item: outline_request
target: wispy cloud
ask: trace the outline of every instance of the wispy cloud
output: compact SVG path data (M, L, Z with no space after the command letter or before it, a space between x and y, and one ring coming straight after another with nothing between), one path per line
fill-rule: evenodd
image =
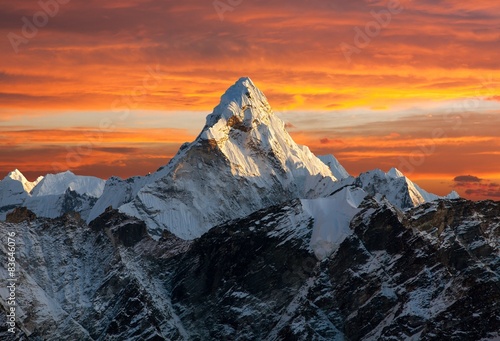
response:
M131 174L122 166L127 164L140 174L153 169L174 153L178 145L193 138L203 123L203 117L186 113L196 111L208 114L217 103L222 92L242 75L249 75L267 95L274 109L281 114L297 141L310 146L318 154L335 153L352 174L376 167L397 167L401 157L413 157L424 150L425 161L414 170L415 177L473 174L480 176L498 171L500 73L496 56L500 53L498 38L500 4L487 0L469 2L445 0L403 1L404 11L394 16L377 38L348 64L338 47L340 43L352 40L354 29L373 19L371 12L387 8L387 1L356 0L352 1L244 1L220 19L211 1L91 0L84 2L71 1L58 12L37 35L15 53L7 37L10 32L21 33L24 17L29 18L40 9L37 1L5 1L0 4L0 80L0 170L7 171L22 164L28 169L49 170L47 160L64 161L67 155L66 146L72 147L86 141L84 132L99 128L99 116L114 118L112 103L142 85L147 66L162 65L163 76L159 85L134 104L134 115L106 135L99 146L79 164L80 170L102 176ZM435 138L431 133L437 127L443 129L445 135ZM473 102L474 106L463 112L463 104ZM459 112L452 112L456 103L462 105ZM145 148L144 158L136 149Z
M404 1L405 11L392 18L391 23L377 39L354 60L354 66L347 66L338 44L353 38L353 28L373 19L369 12L386 8L385 2L362 1L326 3L322 1L246 1L220 21L210 2L189 0L182 3L171 1L111 1L105 2L89 1L83 6L77 2L69 2L19 54L13 53L6 38L1 41L0 91L8 101L1 101L0 108L19 106L26 108L67 108L106 109L111 98L139 84L146 66L160 64L168 68L164 83L141 106L147 109L210 109L226 86L242 75L250 75L261 84L279 109L289 107L315 109L341 108L364 106L383 107L403 101L451 99L475 96L480 74L500 80L500 76L494 56L500 52L497 42L500 21L494 14L500 7L494 3L465 4ZM38 3L3 2L0 6L0 35L22 30L22 16L28 17L40 9ZM497 81L491 88L497 96L500 92Z
M460 186L464 186L471 183L479 183L483 180L478 177L470 175L462 175L454 178L454 180L457 184L455 185Z
M454 178L454 187L458 188L463 190L465 194L474 198L500 198L500 184L491 181L486 179L482 179L476 176L468 175L462 175Z

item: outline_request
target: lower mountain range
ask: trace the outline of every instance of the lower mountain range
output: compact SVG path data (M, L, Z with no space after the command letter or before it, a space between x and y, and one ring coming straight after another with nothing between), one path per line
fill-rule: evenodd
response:
M2 241L13 240L15 256L8 242L0 244L1 259L15 258L14 267L0 264L0 277L5 284L0 288L0 339L5 340L500 340L500 203L492 201L474 202L462 199L454 192L443 198L425 191L394 168L387 172L372 170L353 178L332 155L316 157L307 147L297 145L286 131L284 122L274 114L264 94L247 78L241 78L224 94L195 141L184 144L168 164L149 175L123 179L113 177L105 181L97 178L78 176L69 171L29 181L16 169L0 181L0 234ZM9 276L16 279L15 306L7 285ZM14 306L15 322L8 315Z

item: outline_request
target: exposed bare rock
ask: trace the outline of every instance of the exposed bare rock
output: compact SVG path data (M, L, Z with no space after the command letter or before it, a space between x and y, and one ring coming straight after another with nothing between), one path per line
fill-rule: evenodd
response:
M33 221L36 219L36 215L31 211L25 207L16 207L12 212L8 213L6 218L6 222L11 223L18 224L16 223L29 222Z

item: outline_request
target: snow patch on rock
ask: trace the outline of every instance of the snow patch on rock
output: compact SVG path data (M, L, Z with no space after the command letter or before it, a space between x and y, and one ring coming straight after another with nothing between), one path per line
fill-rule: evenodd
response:
M308 200L301 200L304 210L312 216L314 220L314 225L310 245L318 259L322 260L328 257L337 250L341 243L349 236L353 233L350 227L350 223L354 216L360 211L359 206L367 195L365 191L359 188L348 187L341 190L331 197Z

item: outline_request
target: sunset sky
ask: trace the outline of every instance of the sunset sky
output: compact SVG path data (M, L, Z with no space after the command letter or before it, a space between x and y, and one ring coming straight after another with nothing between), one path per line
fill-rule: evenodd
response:
M351 0L265 1L261 0L173 1L22 0L0 2L0 179L16 167L33 181L37 176L69 169L78 174L107 178L113 175L124 177L149 173L167 163L183 142L192 141L203 127L205 119L226 89L242 76L249 76L266 95L275 112L284 120L295 142L308 145L316 155L333 153L352 175L376 168L387 170L395 166L428 191L443 195L454 189L468 199L500 199L500 1L407 0L403 1Z

